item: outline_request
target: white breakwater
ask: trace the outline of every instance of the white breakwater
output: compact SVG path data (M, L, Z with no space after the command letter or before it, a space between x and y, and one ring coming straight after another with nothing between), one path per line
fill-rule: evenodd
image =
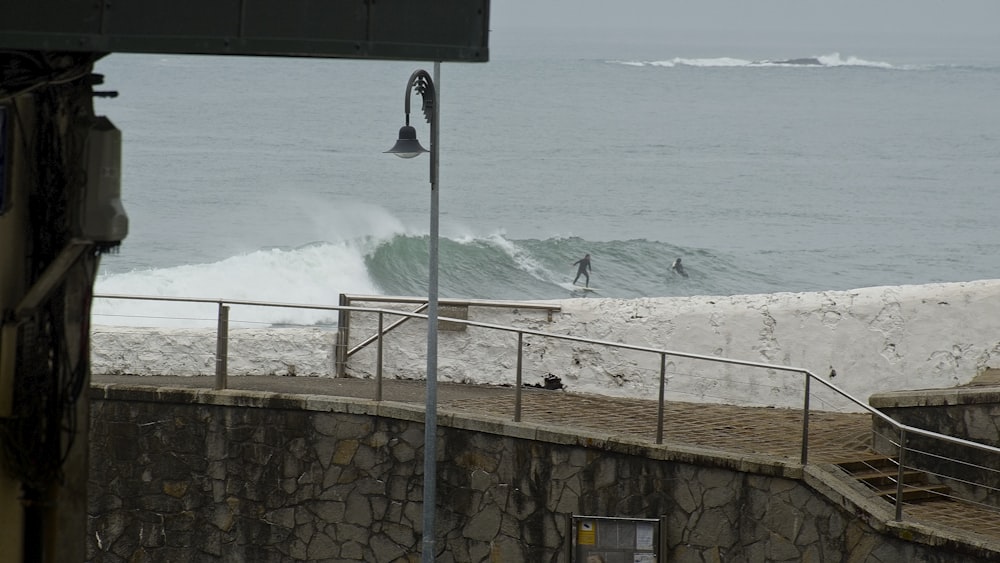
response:
M545 302L562 308L548 321L544 311L470 307L469 320L679 352L807 369L865 402L873 392L950 387L965 384L986 368L1000 367L1000 279L958 283L864 288L848 291L728 296L622 299L573 299ZM559 377L569 391L655 399L659 391L660 355L526 335L523 350L523 383L539 384L548 373ZM204 375L215 374L215 330L94 326L92 344L93 373ZM802 375L766 369L749 368L666 356L666 398L673 400L795 407L802 405ZM333 376L335 332L318 328L232 329L228 363L230 375L266 375ZM439 381L514 385L517 361L517 334L477 328L439 333ZM425 322L414 320L403 324L384 338L384 377L423 379L425 368ZM376 370L374 344L349 359L347 375L370 378ZM354 313L351 319L351 345L376 332L376 316ZM846 402L818 400L812 408L831 410L855 410Z

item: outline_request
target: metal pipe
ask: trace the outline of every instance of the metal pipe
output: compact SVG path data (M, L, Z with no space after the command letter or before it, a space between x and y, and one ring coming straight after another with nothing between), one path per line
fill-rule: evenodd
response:
M423 508L422 563L434 563L436 551L436 488L437 468L436 464L437 442L437 386L438 320L438 259L439 209L438 160L440 151L439 134L440 92L438 86L432 86L429 91L435 108L431 116L430 169L431 195L429 253L427 356L427 381L425 419ZM440 85L440 62L435 62L432 85ZM406 94L409 101L410 88Z
M661 353L660 356L661 360L658 405L657 427L656 438L656 444L663 444L664 421L665 403L665 377L666 355Z
M335 357L335 377L344 377L346 372L347 350L349 339L349 333L350 311L342 308L338 311L338 318ZM342 293L339 296L339 305L342 307L349 305L349 297Z
M216 355L216 369L214 387L217 390L227 389L228 361L228 336L229 314L229 306L220 302L218 310L217 340Z
M480 299L461 299L439 298L439 305L444 306L496 308L511 308L552 312L561 312L561 306L553 304L525 301L490 300ZM422 297L346 294L349 302L356 302L414 304L425 303L426 299Z
M904 466L907 434L905 428L900 428L900 438L898 459L897 482L895 504L895 521L902 521L902 512L904 480Z
M345 360L353 355L377 339L379 335L372 335L361 342L356 346L347 350L345 354ZM411 319L413 317L403 316L402 318L394 322L381 332L390 332L403 323ZM418 313L424 310L429 306L425 303L412 312ZM384 310L376 309L380 315L381 315L387 312Z
M805 465L808 460L809 417L810 413L810 387L811 377L809 373L806 373L805 382L802 435L800 464Z
M522 397L522 376L523 346L523 333L519 331L518 334L517 355L516 372L515 395L515 407L514 422L521 422Z
M378 331L377 354L376 377L376 388L375 401L382 401L383 395L383 331L384 315L380 312L378 316Z

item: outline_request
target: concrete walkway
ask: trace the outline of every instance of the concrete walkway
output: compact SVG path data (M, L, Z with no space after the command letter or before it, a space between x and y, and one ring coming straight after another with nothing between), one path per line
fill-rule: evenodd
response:
M664 444L730 454L759 456L796 464L801 460L802 411L793 409L756 408L698 403L668 402L664 410ZM522 422L601 431L605 434L655 442L658 407L656 400L629 399L527 388L522 395ZM809 423L809 463L841 463L875 456L870 448L872 427L868 414L812 412ZM972 503L946 501L906 506L904 519L913 519L933 528L947 528L981 537L984 542L1000 545L1000 512ZM229 377L227 388L271 393L321 395L375 399L376 387L372 380L297 377ZM466 413L512 421L515 410L515 392L514 388L441 383L438 387L438 408L441 413ZM91 379L94 385L132 385L213 389L214 380L210 377L118 376L96 375ZM382 401L424 404L425 383L421 381L384 380L382 392Z

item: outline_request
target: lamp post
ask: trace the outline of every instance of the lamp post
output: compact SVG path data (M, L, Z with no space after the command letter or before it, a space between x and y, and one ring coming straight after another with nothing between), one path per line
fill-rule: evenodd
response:
M426 368L426 395L424 451L422 563L433 563L435 556L436 467L437 403L438 290L439 191L438 186L439 119L437 107L438 101L435 84L440 82L440 62L434 62L434 79L424 70L416 70L411 76L406 86L405 99L405 125L400 129L397 143L386 152L405 158L413 158L424 152L430 152L430 177L431 191L430 214L428 301ZM422 110L430 126L430 150L424 149L417 140L415 129L409 124L411 91L415 91L423 97Z

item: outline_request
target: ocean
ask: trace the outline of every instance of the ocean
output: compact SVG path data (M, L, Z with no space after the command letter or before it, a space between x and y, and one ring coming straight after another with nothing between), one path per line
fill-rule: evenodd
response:
M1000 245L996 226L1000 205L1000 58L969 50L851 48L817 53L801 47L693 47L580 40L579 44L502 36L492 40L489 64L442 64L440 83L440 293L443 298L526 300L572 298L573 262L591 253L593 297L624 298L802 292L1000 278ZM118 97L95 100L97 113L108 116L123 133L123 199L131 231L118 252L102 258L96 292L336 305L340 293L426 295L429 221L429 158L404 160L386 154L402 125L406 81L417 67L432 71L434 63L237 57L111 54L96 65ZM96 304L95 314L152 315L139 303ZM272 322L323 323L330 315L284 311ZM430 135L415 93L411 121L425 147ZM683 278L669 269L681 257L689 275Z

